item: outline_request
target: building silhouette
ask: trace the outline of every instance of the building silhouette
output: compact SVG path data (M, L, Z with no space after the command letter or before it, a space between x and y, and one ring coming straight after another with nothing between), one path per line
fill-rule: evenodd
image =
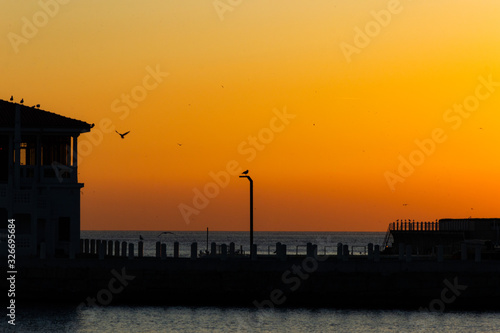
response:
M79 251L80 227L80 191L84 184L78 182L78 154L77 145L79 135L90 131L91 124L35 108L0 100L0 229L2 253L6 253L6 241L8 219L15 219L16 255L23 255L49 257L72 257Z

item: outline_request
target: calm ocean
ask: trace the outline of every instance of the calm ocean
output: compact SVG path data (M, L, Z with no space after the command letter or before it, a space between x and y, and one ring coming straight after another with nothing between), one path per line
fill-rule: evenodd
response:
M78 309L64 305L56 305L49 303L36 305L18 305L15 328L7 324L6 319L2 324L2 331L33 332L241 332L434 332L500 332L500 313L490 312L430 312L391 310L358 310L336 309L284 308L273 310L259 310L250 304L246 307L188 307L111 305L100 307L86 307ZM258 244L259 253L273 252L276 241L287 245L288 254L305 253L304 246L308 241L318 245L318 252L334 253L338 242L352 246L356 252L370 242L381 245L386 233L356 232L255 232L254 243ZM199 242L198 249L205 250L206 244L206 232L178 232L158 236L160 232L142 231L82 231L81 238L138 242L140 234L145 240L145 255L155 255L155 241L161 238L168 245L167 254L172 255L174 241L180 242L181 256L188 256L191 242ZM244 251L248 251L249 236L247 232L209 232L209 242L224 243L234 242L238 250L242 245Z

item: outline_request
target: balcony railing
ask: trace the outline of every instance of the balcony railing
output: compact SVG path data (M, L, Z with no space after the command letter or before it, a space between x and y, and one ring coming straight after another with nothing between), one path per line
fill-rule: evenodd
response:
M24 185L30 185L37 180L40 183L77 183L77 171L76 167L68 166L56 163L51 164L53 165L45 166L20 166L20 173L21 183ZM37 172L36 172L38 168L38 179L36 178Z

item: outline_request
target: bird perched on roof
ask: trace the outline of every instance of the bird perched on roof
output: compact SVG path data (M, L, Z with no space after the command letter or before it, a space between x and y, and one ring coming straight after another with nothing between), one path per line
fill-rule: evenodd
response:
M93 122L90 126L90 128L93 128L95 125Z
M122 134L118 132L115 130L116 133L120 135L123 140L124 138L124 136L128 134L129 132L130 134L130 131L126 131L128 132Z
M248 174L249 170L245 170L247 171L242 172L242 174L246 174L244 175Z
M11 96L10 101L13 101L14 99L12 95Z
M22 98L20 102L22 105L24 103L24 99Z

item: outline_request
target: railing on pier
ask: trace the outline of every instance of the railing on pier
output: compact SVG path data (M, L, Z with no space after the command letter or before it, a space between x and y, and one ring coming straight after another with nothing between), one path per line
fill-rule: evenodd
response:
M434 222L417 222L409 220L397 220L397 221L389 224L389 231L439 231L439 223L437 220ZM388 240L386 235L386 241Z

